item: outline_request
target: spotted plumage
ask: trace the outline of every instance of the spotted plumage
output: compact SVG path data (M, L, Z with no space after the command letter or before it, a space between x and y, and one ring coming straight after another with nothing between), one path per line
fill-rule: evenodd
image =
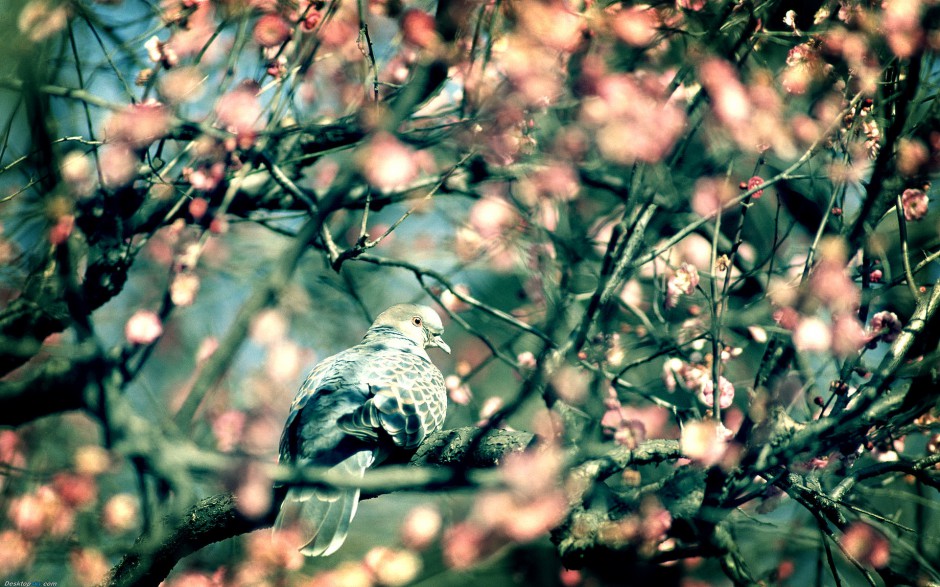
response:
M309 374L294 400L280 442L280 461L332 467L348 475L361 477L367 468L384 460L391 451L414 451L427 435L441 427L445 418L447 399L443 376L431 361L425 349L435 346L449 353L449 348L440 337L443 329L440 317L430 307L402 303L390 308L378 316L360 344L323 360ZM274 530L298 523L304 541L300 551L309 556L325 556L333 553L343 544L358 503L359 489L290 488L285 495Z

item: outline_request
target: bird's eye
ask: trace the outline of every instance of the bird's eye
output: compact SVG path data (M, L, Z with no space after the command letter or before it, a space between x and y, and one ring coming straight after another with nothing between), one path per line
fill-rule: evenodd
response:
M422 321L420 317L415 315L412 319L413 326L420 327L422 326Z

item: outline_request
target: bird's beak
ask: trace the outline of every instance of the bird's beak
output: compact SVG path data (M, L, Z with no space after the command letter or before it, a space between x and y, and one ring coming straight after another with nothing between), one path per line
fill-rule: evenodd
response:
M449 346L443 340L440 335L435 335L431 340L432 346L439 348L448 354L450 354L451 350Z

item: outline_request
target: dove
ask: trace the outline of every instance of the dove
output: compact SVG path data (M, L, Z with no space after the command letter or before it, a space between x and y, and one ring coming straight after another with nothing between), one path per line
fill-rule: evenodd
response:
M312 369L295 397L280 440L279 461L312 466L329 467L353 479L362 477L367 469L382 462L393 452L414 451L427 435L441 428L446 415L447 399L444 378L427 353L426 348L438 348L448 353L450 349L441 337L443 328L440 316L426 305L400 304L389 307L377 317L359 344L323 360ZM359 488L330 488L292 487L287 490L274 525L274 531L297 524L304 543L298 548L306 556L329 556L342 546L356 512L360 494Z

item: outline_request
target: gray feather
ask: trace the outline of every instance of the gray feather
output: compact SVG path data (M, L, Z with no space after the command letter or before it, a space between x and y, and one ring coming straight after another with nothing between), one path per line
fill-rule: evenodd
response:
M447 399L443 376L430 360L424 347L437 347L450 352L440 336L442 329L440 318L430 307L398 304L380 314L360 344L322 361L310 373L293 401L280 442L280 461L331 467L349 479L361 478L367 469L394 449L414 450L427 435L441 427L445 417ZM275 524L275 531L297 524L305 540L300 549L306 556L328 556L343 544L356 511L360 492L357 488L331 489L299 487L288 489Z

